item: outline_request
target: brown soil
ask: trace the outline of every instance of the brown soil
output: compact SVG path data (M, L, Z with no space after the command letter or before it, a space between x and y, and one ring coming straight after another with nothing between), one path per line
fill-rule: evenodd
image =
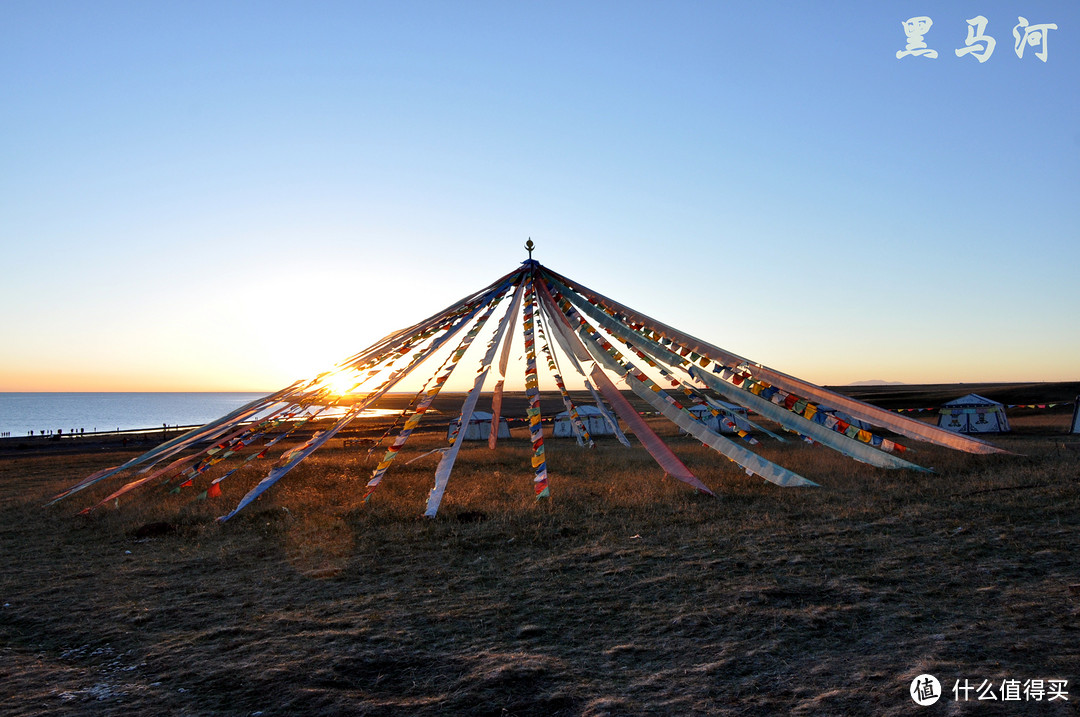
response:
M72 515L118 483L43 509L45 500L82 476L137 454L135 450L0 455L0 713L8 715L326 715L915 714L908 684L922 672L937 675L947 695L925 714L1077 714L1080 701L1080 567L1075 554L1080 525L1080 436L1066 434L1066 414L1018 416L1013 435L990 438L1013 455L971 456L920 444L913 458L936 473L874 470L802 442L762 443L762 453L821 484L819 489L783 489L748 476L695 442L666 432L671 446L719 497L702 496L664 477L643 451L604 440L591 452L565 440L548 441L552 499L534 501L523 428L495 452L473 445L463 449L437 520L419 518L437 457L408 460L443 443L439 431L417 435L367 505L359 500L378 455L336 439L228 524L213 522L265 474L266 464L238 473L218 499L196 500L203 483L175 495L153 484L90 516ZM1068 679L1069 701L955 703L951 687L963 682Z

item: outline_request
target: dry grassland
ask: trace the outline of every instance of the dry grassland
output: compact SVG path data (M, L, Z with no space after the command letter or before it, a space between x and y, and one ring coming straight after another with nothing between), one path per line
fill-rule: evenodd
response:
M692 440L672 437L674 450L720 497L711 499L663 477L642 449L627 450L607 439L591 452L565 440L548 442L552 499L533 500L527 446L520 434L494 452L469 445L461 453L438 519L419 518L437 458L404 461L441 443L436 433L418 434L367 506L359 500L377 456L335 440L227 525L214 523L260 476L251 470L225 482L222 499L194 501L201 485L176 497L156 485L88 518L71 515L104 490L43 510L43 501L76 479L134 453L17 456L0 458L0 713L8 715L330 715L915 714L907 686L921 672L936 674L949 695L924 714L1077 714L1080 694L1079 436L1064 435L1066 415L1017 419L1014 434L992 442L1024 455L977 457L919 445L916 462L937 468L932 474L876 470L802 443L765 444L763 452L822 484L821 489L783 489L745 475ZM1069 679L1069 702L953 703L952 684L964 680Z

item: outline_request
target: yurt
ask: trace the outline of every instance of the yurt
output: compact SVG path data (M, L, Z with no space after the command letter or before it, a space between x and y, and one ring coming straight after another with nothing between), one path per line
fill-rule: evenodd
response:
M746 417L747 411L744 407L721 401L716 401L716 407L722 410L722 416L714 416L709 406L698 404L686 409L703 421L708 428L719 433L735 433L735 429L731 428L727 421L721 419L725 413L737 426L745 430L751 427L741 423L740 419Z
M591 436L613 435L614 431L599 408L591 405L577 405L575 407L580 418ZM575 436L569 412L564 411L555 415L553 431L553 437L565 437L570 438Z
M947 430L965 434L986 433L1002 433L1010 431L1004 405L976 394L970 394L943 404L939 410L938 426Z
M491 429L492 414L480 411L474 411L462 436L462 440L486 441L489 437ZM460 419L455 419L449 424L447 436L448 440L459 432ZM508 425L505 421L500 421L498 431L498 438L510 438Z

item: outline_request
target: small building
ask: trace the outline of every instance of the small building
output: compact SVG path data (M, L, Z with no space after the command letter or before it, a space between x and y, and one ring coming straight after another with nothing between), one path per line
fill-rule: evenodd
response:
M1010 431L1004 405L976 394L969 394L942 405L939 410L938 426L947 430L965 434L986 433L1002 433Z
M740 428L747 430L751 427L739 421L747 417L747 409L739 405L721 401L714 401L715 406L720 412L721 416L714 416L709 406L697 404L686 409L704 422L707 427L715 432L731 434L736 432L724 419L725 415Z
M595 406L589 405L575 405L579 417L584 425L590 436L614 435L614 431L601 410ZM552 437L576 437L568 410L555 415Z
M466 440L486 441L489 437L493 418L493 414L481 411L474 411L461 439ZM451 422L448 428L447 439L451 439L459 433L460 416ZM498 438L510 438L509 427L505 420L500 420L498 428Z

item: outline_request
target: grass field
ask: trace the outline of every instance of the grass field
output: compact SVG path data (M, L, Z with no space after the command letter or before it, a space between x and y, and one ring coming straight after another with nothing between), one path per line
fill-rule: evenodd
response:
M333 441L227 525L215 523L262 474L246 473L215 500L194 501L200 485L177 496L150 485L113 508L75 517L102 489L43 510L46 499L86 474L138 453L120 450L0 456L0 713L7 715L267 715L976 714L1080 714L1080 563L1076 555L1080 524L1080 436L1065 434L1067 414L1013 418L1014 434L990 439L1017 455L973 456L919 444L914 459L934 474L876 470L799 442L762 444L763 453L822 485L816 489L783 489L746 475L692 440L668 434L671 446L719 498L702 496L663 476L640 447L628 451L609 439L590 452L569 441L548 442L551 500L532 499L527 443L518 436L494 451L464 447L437 520L420 518L437 457L406 460L442 443L439 433L418 433L368 505L359 500L378 455ZM954 702L952 685L965 679L976 686L985 680L1068 679L1069 701ZM934 707L918 708L908 696L909 683L922 672L937 675L947 695Z

